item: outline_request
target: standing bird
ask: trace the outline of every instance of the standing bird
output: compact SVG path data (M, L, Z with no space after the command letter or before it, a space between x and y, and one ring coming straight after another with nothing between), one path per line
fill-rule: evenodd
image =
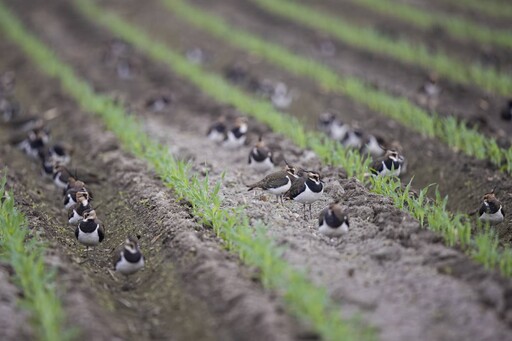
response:
M70 208L68 212L68 222L70 225L74 225L78 223L83 220L86 212L91 209L90 205L89 194L84 191L80 191L76 193L76 199L77 203Z
M339 204L337 202L331 203L328 207L321 211L319 218L319 232L329 237L338 237L342 235L347 233L349 229L349 222L348 217L342 210Z
M376 176L399 176L401 171L402 163L404 162L404 158L399 155L397 151L391 150L387 150L385 154L382 158L377 159L371 166L371 173Z
M371 135L367 135L364 141L363 146L360 150L361 154L368 154L375 158L376 158L380 157L384 155L386 151L383 146L385 143L384 139L379 136Z
M131 237L128 237L125 242L124 246L116 252L114 256L113 263L115 271L120 273L126 276L130 275L138 271L144 267L144 257L141 252L137 240Z
M207 134L208 139L219 143L223 141L227 130L227 127L225 122L225 118L226 117L222 116L210 126L208 131Z
M104 240L105 234L103 225L101 221L97 219L95 210L87 210L84 214L84 218L78 225L75 231L75 236L80 243L86 246L87 250L91 246L96 246Z
M68 188L69 187L66 191L64 199L64 206L67 210L68 209L72 207L79 202L77 195L79 192L86 193L86 197L89 201L91 198L90 194L86 188L84 182L78 180L74 180L74 178L71 178L68 184Z
M223 146L227 148L233 149L241 147L245 142L248 129L247 120L240 117L236 119L234 127L225 133L223 142Z
M310 220L312 217L312 203L318 200L322 197L324 189L324 183L320 178L320 174L316 172L312 171L304 171L301 177L295 180L290 188L284 195L285 198L296 201L303 204L304 220L306 220L306 204L309 204Z
M335 114L330 112L326 112L321 114L319 118L318 123L319 128L323 131L330 137L335 140L342 141L346 136L350 129L350 127L337 118Z
M482 199L483 201L481 206L478 212L480 221L489 223L492 225L496 225L500 223L504 220L505 213L502 206L501 202L497 199L494 193L494 189L489 193L485 194Z
M437 74L433 73L429 75L427 80L418 90L418 100L421 105L426 106L431 110L435 109L438 104L439 100L439 96L441 92L441 88L439 86L437 82L438 78Z
M256 171L262 173L266 172L270 170L275 166L274 162L272 158L272 151L266 147L263 141L261 135L258 142L254 147L253 147L249 155L248 162L250 167Z
M279 204L279 197L282 203L282 195L288 191L291 187L293 182L296 178L296 172L295 168L288 165L283 170L272 173L268 175L258 182L248 186L248 192L256 188L259 188L277 196L277 201Z
M59 188L61 188L65 190L68 188L68 183L69 181L72 177L70 172L67 168L57 163L54 164L53 180L54 184Z

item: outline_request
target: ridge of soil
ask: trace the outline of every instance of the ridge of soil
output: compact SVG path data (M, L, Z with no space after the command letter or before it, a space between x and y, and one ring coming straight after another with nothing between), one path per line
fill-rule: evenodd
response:
M0 39L2 65L7 69L16 70L18 86L17 93L22 105L31 107L32 112L54 112L58 117L49 123L53 135L75 147L74 164L80 174L85 174L98 181L90 183L100 217L106 226L106 240L91 253L89 261L79 266L83 259L82 247L78 246L73 235L74 228L67 225L59 192L49 183L42 182L39 176L40 167L4 142L8 136L6 128L1 128L2 146L0 153L2 161L9 166L10 185L14 188L17 202L28 217L30 222L44 238L49 240L48 263L58 268L57 284L70 327L79 327L79 339L110 340L141 340L158 339L181 340L259 340L263 337L270 340L291 340L299 338L308 331L284 313L282 305L273 293L265 292L258 282L256 272L241 265L236 257L223 250L222 242L213 236L213 232L196 224L185 206L181 206L171 192L147 171L145 164L121 151L112 134L106 133L97 120L79 111L74 104L59 92L57 82L41 77L12 44ZM141 235L141 247L147 259L146 268L132 278L134 290L122 291L123 280L113 277L109 271L113 250L124 242L128 234Z
M121 82L99 65L95 71L85 65L95 65L99 62L89 58L95 53L71 47L86 46L96 30L88 25L80 29L88 32L79 43L60 29L54 29L53 35L59 33L59 39L51 42L61 54L65 54L59 42L72 50L85 52L72 58L68 54L64 59L83 60L79 69L98 87L114 90L133 108L141 109L149 92L158 92L164 84L175 97L174 103L161 114L143 113L144 127L150 134L167 144L174 154L191 161L197 171L207 170L212 182L220 180L225 172L221 193L226 206L247 205L247 213L253 220L265 222L270 235L286 248L285 259L299 269L305 268L315 283L326 286L332 298L343 305L343 314L348 317L358 313L366 321L379 329L380 338L384 340L479 339L509 339L512 322L511 281L474 263L460 252L442 245L438 236L420 228L417 221L393 207L389 199L371 194L358 182L340 177L339 170L327 167L320 168L327 185L325 199L313 205L316 213L332 200L339 199L347 209L351 220L351 232L337 244L317 234L314 221L303 222L300 206L288 202L284 207L275 205L266 195L254 195L245 190L245 184L259 177L246 170L247 147L236 151L228 151L214 145L202 136L215 114L224 110L188 87L183 81L150 64L143 64L133 82ZM254 133L264 132L266 140L273 145L279 145L291 162L310 168L318 168L319 161L309 152L299 150L288 141L270 132L263 126L251 120L250 125ZM50 39L45 32L40 32L44 39ZM45 19L55 18L47 13Z
M505 207L512 207L512 196L506 194L512 191L512 182L507 175L499 171L486 161L479 161L456 152L438 141L422 136L338 95L321 93L315 83L288 74L262 61L254 62L252 56L227 48L214 39L206 39L192 29L185 30L175 18L157 6L146 5L146 11L141 13L136 2L123 1L122 7L114 6L120 11L125 12L137 22L151 28L150 32L156 36L162 37L173 46L183 46L184 51L198 45L210 52L209 63L207 67L219 72L230 66L241 64L250 69L250 76L256 79L278 79L290 85L293 91L297 91L300 95L292 104L288 111L308 122L310 127L314 127L317 118L311 112L320 113L334 106L343 113L343 119L350 124L358 127L369 133L382 136L388 141L399 141L408 160L408 173L403 178L406 183L412 179L415 188L421 188L434 183L438 185L442 195L449 195L448 208L453 211L467 213L478 207L481 196L496 187L498 195ZM96 85L97 89L108 92L115 88L130 92L131 82L116 80L112 87L104 86L104 73L114 78L115 74L101 63L102 46L106 47L108 39L92 25L86 22L71 9L61 6L58 19L47 14L34 15L33 19L38 27L44 22L52 22L53 26L47 25L40 31L51 44L61 51L61 55L78 69L86 77L100 80ZM139 92L147 96L157 93L169 93L175 96L174 100L184 102L194 111L207 114L208 110L195 103L196 89L185 82L164 77L168 68L145 57L133 50L132 54L142 69L146 70L151 82L158 86L151 92L152 84L141 85ZM507 216L504 222L496 227L502 243L509 243L512 239L512 217ZM187 88L179 93L170 90L169 82L176 84L171 88ZM187 32L179 35L163 35L164 31L171 32ZM143 102L133 109L139 111L144 108ZM212 115L218 114L224 109L218 108ZM158 26L152 27L151 22L160 22ZM73 34L81 37L80 41L72 37ZM142 77L137 76L137 82L143 82ZM72 51L82 51L79 56ZM75 46L72 50L65 46Z
M327 10L334 16L338 16L342 18L348 18L347 13L350 13L350 22L363 27L372 27L384 35L394 39L405 39L414 42L420 42L428 46L431 51L441 51L466 63L474 63L498 69L503 72L510 72L512 59L508 50L498 46L492 46L476 43L468 40L458 39L445 32L440 26L429 29L418 28L408 23L368 9L350 0L348 1L325 0L320 2L313 2L299 1L304 4L323 11ZM423 7L430 13L438 13L437 4L443 1L415 1L414 7L418 8ZM500 19L485 18L485 26L505 29L505 25L494 25L500 21L510 28L510 23L506 23L506 20ZM449 11L444 11L443 14L455 15L460 17L461 11L453 9ZM411 1L396 1L406 3Z
M221 16L235 27L240 27L306 57L322 62L341 75L357 77L374 87L394 96L402 96L417 104L417 91L427 79L429 70L406 64L384 56L363 51L332 40L337 52L336 57L324 57L318 48L321 41L325 39L325 35L318 34L313 30L265 11L250 1L242 2L229 0L212 2L198 0L192 2ZM442 78L438 82L442 90L436 112L443 116L453 116L477 125L478 129L484 133L499 139L503 145L509 145L512 131L512 124L502 121L500 117L500 112L508 99L498 95L488 93L476 87L460 85ZM485 108L480 105L483 99L486 104Z

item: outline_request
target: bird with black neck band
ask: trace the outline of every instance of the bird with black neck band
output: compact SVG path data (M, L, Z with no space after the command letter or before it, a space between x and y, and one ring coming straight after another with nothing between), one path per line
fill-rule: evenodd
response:
M338 202L332 203L319 214L319 218L318 222L319 226L319 232L324 235L328 237L339 237L349 232L349 222L348 215L344 212L342 208Z
M490 192L485 194L482 198L482 203L478 212L478 216L479 220L485 223L489 223L491 225L496 225L504 221L505 213L502 204L496 197L495 194L495 188Z
M261 135L258 142L251 150L249 154L248 161L250 168L254 169L257 173L264 173L269 171L274 168L275 165L272 156L272 152L265 144Z
M405 159L395 150L387 150L383 157L376 159L369 168L373 176L399 176L401 173L402 165Z
M323 194L324 188L324 183L321 179L319 172L303 170L297 173L302 173L302 176L295 180L289 190L284 194L284 198L298 202L303 204L304 220L307 220L306 215L306 205L309 205L310 220L312 217L312 203L321 199Z
M97 218L96 211L92 209L89 209L84 212L83 220L79 222L75 230L75 236L79 243L86 246L86 252L88 251L89 247L96 246L100 244L104 240L105 236L105 230L102 222Z
M89 196L88 192L84 191L78 191L75 196L77 203L70 207L68 213L68 222L70 225L74 225L78 223L84 219L85 212L91 209Z
M132 237L128 237L125 241L124 245L119 249L118 249L114 255L113 263L115 271L123 275L128 276L133 274L140 270L144 267L145 261L144 257L139 247L138 240Z
M233 127L225 132L224 138L222 144L223 147L230 149L235 149L243 146L246 140L247 136L248 128L247 119L243 117L238 117L235 121L235 123Z

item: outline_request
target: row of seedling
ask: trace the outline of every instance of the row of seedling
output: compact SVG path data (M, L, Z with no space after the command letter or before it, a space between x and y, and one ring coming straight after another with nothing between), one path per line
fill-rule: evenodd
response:
M509 96L512 90L512 79L506 75L500 73L494 69L477 64L467 64L441 51L431 52L427 45L417 42L411 42L404 39L394 39L384 35L372 28L358 26L348 22L349 18L342 17L317 10L310 5L303 5L295 1L285 0L272 1L266 0L251 0L256 4L274 14L326 33L343 43L370 52L387 56L402 62L419 66L427 70L433 71L444 78L470 86L477 86L489 92L496 92L504 96Z
M71 334L64 329L64 315L61 302L56 294L55 281L55 269L49 267L46 261L46 248L43 242L33 235L33 230L24 214L15 207L14 192L7 190L14 185L7 180L5 173L0 183L0 258L12 268L14 283L19 287L21 306L30 311L33 327L33 336L41 340L51 341L65 340L70 338ZM0 77L0 125L18 111L19 106L14 97L14 78L8 73Z
M241 207L227 209L222 207L222 201L218 194L220 183L215 184L212 188L207 178L201 179L193 175L189 165L172 157L169 153L167 147L159 144L148 136L141 128L140 123L132 116L127 114L121 106L106 96L95 94L93 90L86 82L79 78L69 66L63 63L43 44L26 30L10 11L0 3L0 26L11 40L20 46L28 57L45 73L59 80L64 90L77 101L84 110L97 114L105 123L106 127L114 133L128 151L145 160L153 167L164 183L175 191L177 197L188 201L192 206L193 214L204 224L213 228L216 233L226 241L227 246L249 265L258 267L261 271L260 275L263 283L281 293L290 311L308 323L327 340L366 340L373 339L373 335L367 327L347 323L341 319L338 308L332 303L325 289L312 284L303 273L294 269L281 258L281 252L266 235L264 226L251 226Z
M343 167L349 176L354 176L361 180L365 179L368 171L369 159L362 156L355 150L344 148L340 143L326 138L323 133L307 131L296 118L276 111L271 104L254 98L227 83L221 76L206 72L186 60L181 54L173 52L168 47L154 39L150 39L143 31L124 21L114 14L85 1L77 1L77 6L88 18L108 28L116 35L144 51L151 57L168 65L174 73L187 79L202 91L221 103L232 105L242 112L249 114L275 131L289 138L300 147L313 149L324 162ZM429 227L429 218L434 226L445 226L439 233L451 244L461 244L466 246L469 253L473 253L473 248L480 246L468 242L467 231L472 229L468 225L460 232L459 218L447 211L445 206L438 203L428 203L411 195L402 188L387 179L378 177L374 181L373 187L375 192L407 197L411 204L400 207L409 211L413 217L420 219L425 222L424 226ZM187 12L191 8L187 7L181 13L189 16L197 13L198 17L194 19L203 22L207 22L211 19L202 12ZM493 240L496 236L487 231L489 240ZM495 245L484 247L492 247L495 252L501 253ZM486 259L478 259L485 264L490 264ZM239 33L238 31L229 31L235 35ZM503 253L504 257L508 257L508 253ZM180 6L186 6L179 1ZM512 262L512 257L506 262Z
M350 0L359 6L363 6L369 10L382 14L394 19L400 20L414 26L425 30L440 27L447 33L455 38L482 44L492 45L509 49L512 48L512 32L501 29L493 29L452 14L434 13L417 8L413 5L402 3L392 0Z
M478 159L488 159L504 171L512 172L512 161L510 151L499 147L495 139L481 134L463 123L453 124L454 119L450 117L446 118L433 114L413 104L405 98L396 98L383 92L366 85L358 79L349 77L342 77L329 68L313 60L302 57L280 46L268 42L240 29L229 26L220 18L199 9L180 0L163 0L169 9L188 21L193 25L238 48L249 51L290 72L297 75L309 78L317 82L320 87L336 93L341 93L373 110L390 118L413 130L432 138L438 138L452 147ZM144 43L135 38L139 43L139 47L145 50L158 49L157 54L165 55L164 47L150 41ZM79 6L83 7L82 2L78 1ZM169 55L163 58L170 59Z

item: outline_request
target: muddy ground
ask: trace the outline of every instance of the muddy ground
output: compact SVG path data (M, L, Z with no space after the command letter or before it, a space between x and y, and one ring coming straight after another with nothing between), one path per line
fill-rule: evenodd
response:
M83 19L64 0L40 4L18 1L10 4L39 37L56 49L59 56L71 64L100 91L114 94L140 116L148 133L167 145L174 155L191 161L198 172L208 170L211 181L220 181L222 172L226 172L221 192L226 207L244 205L253 222L263 221L272 237L286 248L285 259L297 268L304 269L315 283L325 286L345 317L357 315L377 329L379 338L385 340L453 340L458 339L511 340L512 314L512 283L477 265L457 250L445 247L438 236L423 230L408 215L393 208L389 200L369 193L360 183L344 178L340 169L320 168L327 185L325 199L313 205L316 213L335 198L341 200L350 214L351 234L336 243L316 233L315 219L304 222L300 205L277 206L265 195L248 193L243 185L259 178L246 169L248 146L234 152L224 150L206 140L203 133L219 113L230 111L200 94L183 80L134 51L139 61L136 75L130 80L118 80L114 69L102 63L102 52L112 36ZM143 164L120 150L114 138L94 119L78 110L74 103L61 94L56 83L39 75L14 46L0 39L2 69L15 69L19 78L19 99L35 112L44 113L53 108L58 117L49 122L55 137L72 143L76 150L76 167L97 175L98 181L91 185L107 228L107 240L92 253L91 260L83 264L83 250L75 242L71 229L65 224L57 191L38 177L38 167L12 148L3 146L0 157L10 168L10 178L18 199L31 222L52 244L50 262L59 266L59 290L70 318L69 325L80 327L82 339L135 339L180 339L281 340L315 338L314 334L285 313L278 294L263 290L254 270L242 266L236 258L223 250L222 243L207 230L195 224L185 205L180 205ZM141 243L148 259L148 268L134 277L134 290L122 291L122 279L115 279L107 270L112 249L120 245L128 233L141 235ZM439 149L456 166L447 169L447 162L432 166L471 183L483 169L497 182L501 175L480 162L465 158L435 142L414 135L389 123L386 132L397 131L410 139L407 143L425 144L435 152ZM252 142L260 132L293 163L318 170L319 162L311 152L299 150L285 139L269 132L268 128L250 120ZM160 114L144 110L144 104L150 95L161 92L172 93L173 103ZM138 3L124 1L121 10L134 13ZM254 73L264 78L268 66L260 62ZM300 93L308 93L315 85L301 81ZM420 171L420 157L411 162L412 174ZM174 20L166 20L159 28L164 32ZM474 186L484 188L492 181L485 179ZM460 169L467 164L470 171L460 178ZM154 16L160 7L148 6ZM229 63L244 55L230 55ZM206 44L204 36L194 44ZM312 102L319 107L326 105L318 100ZM109 5L116 6L121 2L109 1ZM357 109L369 117L374 114Z
M409 164L409 171L403 179L407 183L414 176L414 187L418 189L434 183L439 185L441 195L449 195L449 209L466 213L478 207L482 195L496 187L500 198L507 207L512 205L512 197L508 195L512 188L512 183L509 176L499 171L486 161L478 161L457 152L436 140L424 137L343 96L326 93L317 87L315 83L290 75L251 55L230 47L221 41L210 37L203 32L196 30L168 12L158 1L149 3L141 14L136 2L118 1L110 1L104 5L121 13L149 31L151 35L163 40L176 50L187 51L195 47L201 47L207 55L206 68L221 73L235 65L244 67L248 72L247 79L239 85L246 88L251 79L281 81L289 85L297 97L287 111L303 119L311 129L315 129L317 115L326 110L335 109L345 121L366 132L382 136L387 141L395 141L402 145ZM78 47L70 51L62 50L76 66L86 74L101 73L96 67L90 69L90 61L85 55L77 56L72 51L87 50L96 61L101 53L101 47L94 53L93 48L98 45L91 42L87 47ZM134 51L134 59L151 70L150 75L157 85L160 92L168 91L167 84L161 75L166 69ZM242 26L254 21L263 28L272 25L266 21L267 15L260 19L256 10L240 14L235 6L224 6L226 18L234 18L247 16L248 20L238 20ZM512 220L508 217L505 222L498 227L501 242L509 243L512 238ZM53 44L73 44L73 39L60 34L58 41L50 37L63 30L46 26L50 30L47 35ZM298 39L282 28L282 21L274 20L277 36L288 41ZM79 28L75 23L81 19L73 19L67 30L74 29L76 35L84 35L82 31L87 30L89 37L95 28ZM42 14L35 22L40 26L47 22L56 22ZM344 64L354 66L345 60L347 53L339 52L343 59L335 58ZM73 17L63 8L60 17ZM107 40L98 32L98 39L106 45ZM151 96L148 87L142 86L141 91ZM271 33L256 31L269 37ZM171 34L167 32L180 32L180 34ZM220 7L223 1L215 5ZM197 91L192 88L189 93ZM83 40L78 43L86 44Z
M89 255L89 259L84 265L84 250L74 239L74 228L67 225L60 195L51 183L44 182L39 175L39 166L5 143L10 134L2 127L1 164L9 167L9 183L14 189L17 202L29 218L30 226L50 242L48 262L59 269L58 277L59 293L63 299L69 326L79 330L79 339L110 340L140 340L159 339L182 340L238 340L264 337L275 340L289 340L298 338L306 329L296 325L296 321L283 314L282 305L272 292L264 292L253 269L244 268L235 257L223 250L223 245L211 232L196 224L188 211L188 207L180 204L146 168L144 164L121 151L112 135L106 132L101 125L88 114L79 111L74 104L62 95L56 82L40 76L12 45L1 39L2 50L9 52L2 55L2 69L16 69L18 80L17 96L33 113L46 113L50 110L57 117L48 123L55 140L71 143L75 150L73 168L97 181L89 182L101 218L105 222L107 236L105 242ZM124 279L111 275L113 250L123 242L127 235L139 235L147 261L146 269L132 278L133 290L124 291ZM13 327L21 328L24 324L16 322L20 319L10 318ZM2 289L8 299L11 290L7 284ZM13 333L13 340L19 340L22 335Z

